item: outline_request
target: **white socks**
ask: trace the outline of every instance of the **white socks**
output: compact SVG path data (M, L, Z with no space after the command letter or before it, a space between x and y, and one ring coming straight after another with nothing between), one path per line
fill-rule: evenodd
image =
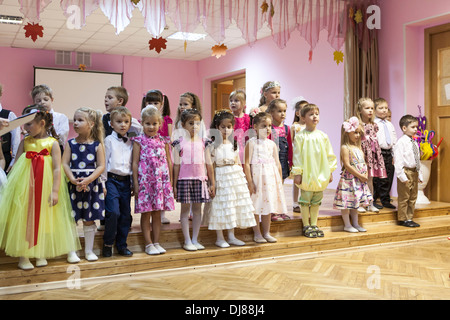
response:
M94 254L93 249L94 241L95 237L95 233L97 229L96 225L94 224L92 225L87 225L89 226L84 225L83 227L85 242L85 259L89 261L94 261L98 260L98 257Z

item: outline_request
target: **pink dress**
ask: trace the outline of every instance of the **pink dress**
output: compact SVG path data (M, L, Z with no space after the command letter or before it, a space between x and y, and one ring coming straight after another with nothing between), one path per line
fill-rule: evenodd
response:
M158 132L162 137L169 137L169 132L168 127L169 123L171 126L173 123L172 118L171 120L170 116L165 116L163 120L163 122Z
M364 129L364 133L361 137L361 149L363 150L368 169L369 177L373 177L386 178L387 176L383 157L381 153L381 149L379 145L377 137L378 127L377 123L362 123Z
M130 138L134 141L140 144L141 148L138 171L138 176L139 190L135 202L135 213L139 213L164 210L170 211L175 209L173 191L170 179L169 170L166 157L165 145L170 143L169 138L159 136L159 134L153 137L149 137L144 134L140 135L141 136Z
M234 129L235 139L237 140L239 149L239 157L242 165L244 164L245 160L244 156L245 150L245 145L248 138L246 137L246 133L248 129L249 129L251 125L250 124L251 120L249 115L248 114L244 114L244 116L240 118L235 117L235 124Z

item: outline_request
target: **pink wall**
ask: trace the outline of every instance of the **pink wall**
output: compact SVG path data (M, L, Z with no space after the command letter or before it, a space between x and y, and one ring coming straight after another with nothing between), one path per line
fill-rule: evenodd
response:
M92 66L88 69L99 71L123 73L123 84L129 94L129 101L127 105L134 117L138 118L143 94L152 89L159 89L167 95L171 104L172 114L175 114L180 94L185 91L199 92L199 82L197 78L197 62L180 60L172 60L127 56L98 54L92 53ZM30 93L33 86L33 66L59 68L55 63L55 51L12 48L0 47L0 82L3 86L2 105L20 115L24 107L32 103ZM76 65L63 67L76 69ZM57 104L55 100L55 108L57 111Z
M328 134L331 140L335 154L339 159L340 141L340 129L343 119L344 68L342 63L338 66L333 59L334 49L327 43L327 32L321 32L320 40L314 51L312 62L308 62L309 54L309 46L306 42L298 33L294 32L285 49L279 49L274 42L271 37L257 41L253 47L245 46L228 51L226 56L217 59L213 57L199 61L199 76L202 82L204 111L205 118L210 119L211 105L211 95L210 91L211 81L245 70L246 76L247 110L258 106L261 86L267 81L276 80L281 83L281 98L287 101L289 106L286 124L292 124L294 113L292 102L295 98L301 96L318 105L320 109L321 118L318 128ZM335 188L339 179L340 167L334 173L334 181L328 188Z

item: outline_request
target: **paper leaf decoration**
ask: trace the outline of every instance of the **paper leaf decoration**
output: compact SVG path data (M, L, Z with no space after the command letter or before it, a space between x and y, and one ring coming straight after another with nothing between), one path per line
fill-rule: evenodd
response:
M216 45L213 47L212 48L212 56L216 56L217 60L218 59L222 56L225 56L228 48L223 44L221 45Z
M341 51L335 51L334 54L334 60L337 64L338 65L342 62L344 61L344 53Z
M153 50L154 49L158 54L163 50L161 49L166 49L166 46L167 40L163 39L165 38L159 37L161 38L152 38L149 42L149 50Z
M43 26L42 26L38 24L34 24L28 23L24 28L25 32L26 30L25 36L28 37L32 37L30 38L34 41L32 42L36 42L38 36L41 37L43 37Z
M139 0L131 0L131 2L135 5L136 5L141 1Z
M350 7L349 12L349 18L352 19L354 18L354 8L352 7Z
M313 52L311 49L309 52L309 56L308 60L311 64L312 60Z
M264 3L260 6L262 7L260 7L263 14L267 12L269 7L269 6L265 0Z
M271 17L273 17L275 13L275 10L272 2L271 1L270 10Z
M358 10L357 11L354 17L355 22L359 24L360 23L364 20L362 19L363 17L361 10L360 9Z
M184 44L184 51L186 54L187 48L187 42L185 39Z

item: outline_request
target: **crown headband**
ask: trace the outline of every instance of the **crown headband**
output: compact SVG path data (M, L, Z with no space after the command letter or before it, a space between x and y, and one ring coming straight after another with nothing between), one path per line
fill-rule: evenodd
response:
M271 89L276 87L280 87L281 89L281 84L277 81L273 81L268 84L268 85L265 89L261 89L261 95Z

